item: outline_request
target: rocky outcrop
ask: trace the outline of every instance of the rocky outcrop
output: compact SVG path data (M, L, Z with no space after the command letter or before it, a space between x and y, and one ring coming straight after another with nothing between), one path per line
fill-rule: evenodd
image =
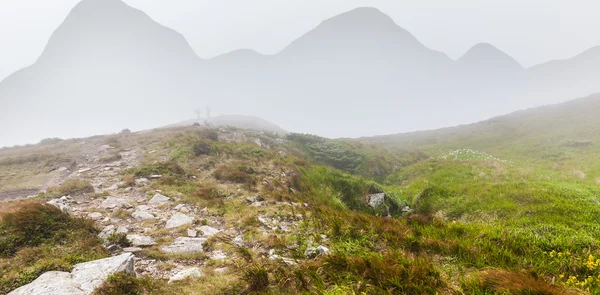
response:
M87 295L91 294L111 275L116 273L125 272L134 275L134 256L129 253L113 257L84 263L76 265L71 273L51 271L43 274L31 283L21 287L9 293L9 295Z
M185 225L191 224L194 222L194 218L178 212L174 214L173 214L171 218L167 221L166 226L167 229L179 227Z

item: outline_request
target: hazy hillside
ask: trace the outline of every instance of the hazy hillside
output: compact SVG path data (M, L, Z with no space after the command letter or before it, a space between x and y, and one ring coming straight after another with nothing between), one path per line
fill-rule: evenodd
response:
M481 120L527 107L565 100L599 91L598 75L600 52L595 48L569 60L552 62L526 70L507 54L489 44L477 44L457 61L424 45L414 36L396 24L391 18L374 8L358 8L326 20L275 55L262 55L252 50L238 50L210 60L200 60L181 35L156 23L142 12L128 6L119 0L85 0L76 6L61 26L56 30L38 61L30 67L16 73L0 83L2 145L37 141L45 137L75 137L93 133L115 132L125 128L142 129L160 126L188 117L195 107L208 104L220 112L251 114L285 126L290 130L334 137L353 137L437 128ZM15 124L23 127L19 131L11 127Z

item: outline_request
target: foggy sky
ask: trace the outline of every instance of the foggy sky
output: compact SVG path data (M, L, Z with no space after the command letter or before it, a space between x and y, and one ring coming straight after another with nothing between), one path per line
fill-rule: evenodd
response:
M375 6L392 17L398 24L409 31L428 47L444 52L456 59L476 43L489 42L510 55L526 67L550 60L569 58L593 46L600 45L600 35L596 33L600 23L597 13L600 9L600 4L592 0L510 0L500 1L456 0L452 1L440 0L407 1L389 0L289 0L285 1L277 0L210 0L124 0L129 4L142 10L158 22L174 29L185 36L199 56L207 58L241 48L251 48L263 53L275 53L303 34L318 25L322 20L359 6ZM0 80L17 70L33 63L41 53L48 39L78 0L2 0L0 4Z

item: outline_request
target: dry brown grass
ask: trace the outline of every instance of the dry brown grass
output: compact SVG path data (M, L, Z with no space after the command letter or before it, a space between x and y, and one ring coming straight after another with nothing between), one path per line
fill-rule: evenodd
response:
M479 274L479 283L485 290L495 292L499 294L528 295L575 295L588 294L580 290L570 289L552 284L544 280L525 273L503 270L488 270Z

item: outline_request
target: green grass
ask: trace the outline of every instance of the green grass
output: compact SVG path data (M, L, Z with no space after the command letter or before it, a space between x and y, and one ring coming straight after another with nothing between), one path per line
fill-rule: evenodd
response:
M91 220L73 217L52 206L31 202L22 202L15 204L11 204L0 213L0 293L6 293L32 281L45 272L55 270L70 271L73 265L83 262L103 258L108 254L97 237L98 231Z

